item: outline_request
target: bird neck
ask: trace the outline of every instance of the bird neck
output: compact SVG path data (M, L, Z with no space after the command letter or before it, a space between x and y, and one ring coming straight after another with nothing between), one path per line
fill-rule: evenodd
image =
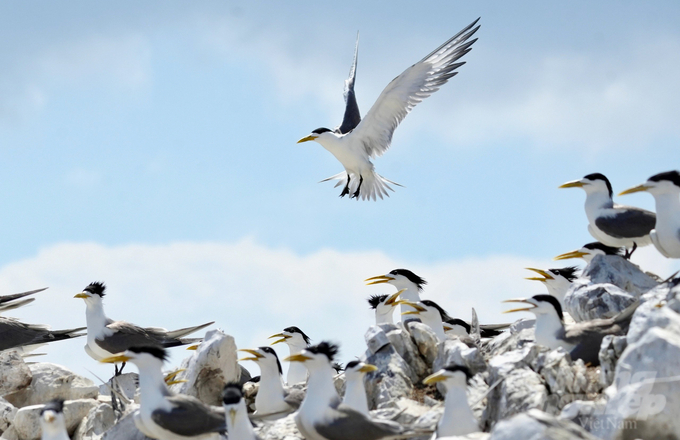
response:
M564 335L565 330L563 322L561 321L556 313L543 313L536 315L535 336L535 342L539 345L554 349L562 345L558 339L560 337Z
M376 308L375 315L376 325L387 324L394 324L393 319L393 310L391 306L388 311L384 310L380 310L380 308Z
M307 394L300 407L300 412L308 415L315 419L322 416L328 407L335 399L339 399L334 383L333 379L335 372L329 363L328 365L318 366L310 371L308 381Z
M671 223L676 225L680 220L680 195L676 192L669 192L671 193L656 194L654 195L657 218L657 222L656 229L659 229L659 226L665 223Z
M356 377L348 378L346 382L346 388L343 403L368 416L369 411L366 393L364 385L364 380L363 375Z
M465 388L458 386L452 386L448 388L445 398L444 412L438 424L437 431L437 437L460 436L479 431L478 423L468 403L467 396Z
M164 377L160 368L154 365L139 365L139 381L140 407L141 411L149 414L160 407L169 410L173 408L165 398L172 395L165 384Z
M259 387L255 400L255 406L259 415L274 413L286 410L289 406L284 399L284 390L281 376L275 366L272 370L271 366L264 366L260 363L261 371L261 375Z
M287 384L292 385L297 383L306 382L308 375L308 371L304 364L300 362L290 362L288 366L287 379ZM303 350L307 348L307 344L303 342L287 342L289 349L290 355L299 354Z
M103 303L100 301L95 303L86 303L86 323L88 340L92 340L96 337L103 336L104 331L108 319L103 308Z
M586 196L585 206L585 210L588 218L591 223L594 223L597 216L597 210L602 209L613 208L614 204L612 199L607 192L600 191L588 192Z
M42 440L70 440L66 429L64 420L60 420L52 423L42 423ZM61 417L63 418L63 414Z
M257 440L251 423L247 415L247 411L245 406L245 402L242 400L237 404L236 408L225 409L227 425L227 430L229 434L229 438L247 440ZM232 417L232 411L236 414Z
M443 326L443 322L440 315L437 313L431 316L421 315L422 322L431 328L438 338L439 342L446 340L446 335ZM404 316L409 316L408 314Z
M406 300L412 302L420 302L420 293L415 285L411 285L400 295L401 299ZM405 304L401 304L400 309L402 314L401 317L401 321L404 322L410 319L414 319L414 315L403 315L403 312L414 310L412 307Z
M549 294L557 298L561 306L564 307L564 298L567 292L570 287L571 283L564 281L560 279L559 281L551 283L547 283L545 284Z

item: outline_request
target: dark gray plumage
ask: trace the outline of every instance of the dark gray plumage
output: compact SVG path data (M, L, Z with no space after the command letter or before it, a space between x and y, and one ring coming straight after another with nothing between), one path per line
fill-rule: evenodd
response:
M170 332L163 329L147 328L143 328L125 321L116 321L108 320L106 327L115 333L102 339L95 339L96 344L105 350L113 354L125 351L131 347L140 346L152 346L168 348L183 345L187 345L201 342L204 338L182 338L174 336L176 334L187 334L195 332L212 324L212 322L198 326L177 330Z
M226 430L226 424L224 410L223 408L209 406L194 397L180 394L166 397L166 400L172 404L173 409L170 411L159 409L152 412L152 420L160 427L176 434L188 437L211 433L224 433Z
M356 76L356 72L358 53L359 34L357 32L357 37L355 47L355 51L352 65L350 70L349 77L345 82L344 96L346 105L343 120L340 126L336 129L339 133L344 134L348 133L356 127L361 122L361 118L355 94L354 87Z
M63 330L51 331L45 325L25 324L13 318L0 317L0 350L3 350L31 345L42 344L82 336L84 334L78 334L79 331L85 330L86 327Z
M599 229L615 238L635 238L644 236L649 234L652 229L654 229L656 221L656 215L652 212L639 208L619 205L618 208L625 208L625 210L620 211L611 216L601 216L596 219L595 224Z
M1 296L0 297L0 312L15 309L22 306L32 302L36 299L34 298L30 298L19 301L18 300L27 296L43 291L47 289L47 288L43 288L25 292Z
M337 399L332 403L330 407L332 415L327 420L327 424L318 424L314 426L318 433L328 440L346 440L350 439L359 440L371 440L403 434L405 430L398 423L390 421L372 418L370 419L363 414L343 404L341 400Z

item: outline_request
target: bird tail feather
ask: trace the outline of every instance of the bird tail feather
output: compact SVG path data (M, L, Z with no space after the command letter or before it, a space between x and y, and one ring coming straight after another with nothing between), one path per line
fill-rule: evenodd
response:
M179 329L172 331L167 331L167 336L170 338L179 338L186 335L193 333L213 324L215 321L207 323L198 326Z
M383 177L371 169L370 173L362 174L361 177L353 172L350 175L349 195L353 195L356 191L363 176L363 178L358 199L365 200L371 200L376 201L378 197L382 199L389 196L388 190L394 192L394 190L390 185L402 187L404 186ZM318 183L334 180L338 181L334 187L343 186L347 184L348 173L344 171L335 175L322 180Z

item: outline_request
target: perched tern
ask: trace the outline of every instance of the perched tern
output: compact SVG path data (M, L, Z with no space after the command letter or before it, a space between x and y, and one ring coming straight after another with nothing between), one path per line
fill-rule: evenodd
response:
M85 330L85 327L63 330L50 330L48 326L44 325L23 323L14 318L0 317L0 351L11 349L19 349L23 353L35 349L39 345L51 342L83 336L85 335L77 332Z
M36 298L31 298L21 299L27 296L43 291L47 289L47 288L43 288L25 292L19 293L0 296L0 313L9 310L15 309L21 307L34 301Z
M451 78L459 72L455 70L465 63L457 61L471 50L471 46L477 39L468 40L478 30L477 19L421 60L407 69L388 84L362 121L354 92L358 46L358 39L349 78L345 83L345 96L346 106L343 122L336 129L319 128L297 142L316 141L331 153L344 166L344 171L325 180L339 180L338 186L344 183L344 188L340 197L350 194L350 198L373 199L389 195L387 189L393 191L389 184L397 184L377 174L370 159L380 156L390 147L394 131L410 111L420 102L436 91Z
M587 364L599 365L599 352L602 339L607 335L621 335L626 334L633 314L639 304L635 303L614 317L605 319L598 319L576 323L565 327L562 309L558 300L553 295L536 295L530 298L515 299L503 301L527 304L528 307L509 310L503 313L523 311L531 312L536 316L535 335L535 342L552 350L561 347L570 353L572 360L581 359Z
M614 204L612 187L608 179L600 173L592 173L579 180L567 182L558 188L569 188L576 187L584 189L586 193L585 210L589 223L588 230L593 237L607 246L633 248L630 252L625 252L628 259L638 246L645 246L651 243L650 232L655 226L656 217L654 213L640 208Z
M577 277L577 267L573 266L569 267L549 269L545 270L533 268L525 268L540 275L540 277L528 277L527 280L540 281L546 286L548 293L558 299L562 307L564 307L564 299L567 292L570 288Z
M270 336L269 339L276 338L280 338L270 344L272 345L283 342L285 342L289 348L289 353L291 356L299 353L303 350L308 347L311 340L302 330L295 326L284 328L283 332ZM307 381L308 373L306 368L301 363L290 363L287 375L287 384L290 385Z
M248 353L252 356L240 359L238 361L252 361L257 363L261 371L259 383L259 388L255 400L255 406L256 410L254 416L261 418L272 416L276 418L282 417L294 411L299 407L304 395L301 391L293 389L292 392L284 390L283 384L281 364L275 351L270 347L260 347L256 349L240 349L239 351Z
M228 436L228 440L261 440L261 438L254 433L252 423L249 419L241 385L238 383L230 383L225 386L222 396L222 404L225 412Z
M623 256L626 248L608 246L599 242L592 242L586 244L580 249L555 256L553 260L562 260L576 258L580 258L586 261L589 264L596 255L614 255Z
M653 243L659 252L667 258L680 258L680 173L676 171L668 171L651 176L645 183L623 191L620 195L630 194L635 192L646 191L653 195L655 202L657 219L656 224L650 235Z
M469 336L471 331L471 324L459 318L449 318L444 320L443 325L445 333L460 336ZM489 325L480 325L480 336L483 338L491 338L500 334L512 324L491 324Z
M385 324L394 324L393 319L393 313L394 309L398 304L398 298L404 290L403 289L391 295L372 295L368 300L370 307L375 310L375 321L376 325Z
M395 269L386 274L373 277L366 279L367 285L372 285L386 283L395 287L398 291L402 291L401 299L410 302L415 302L420 301L420 292L427 283L424 279L407 269ZM402 321L409 319L402 313L413 309L407 303L399 302L401 305Z
M364 380L366 374L378 370L376 366L362 362L357 360L353 360L348 363L345 368L345 393L343 397L343 404L369 417L369 409Z
M424 300L416 302L412 302L401 300L400 303L409 305L412 309L401 313L404 315L416 315L421 318L422 323L430 327L438 338L439 342L446 340L446 336L443 323L451 318L443 308L433 301L429 300Z
M122 352L131 347L138 346L153 346L166 348L200 342L201 338L184 339L182 337L200 330L212 324L211 322L197 326L170 331L163 328L145 328L123 321L113 321L104 314L103 301L106 288L102 282L92 282L80 293L76 294L74 298L82 298L86 304L87 342L85 350L93 359L98 360L109 357L114 354ZM121 370L116 369L117 374L121 372Z
M63 413L64 399L53 399L41 409L40 414L41 440L70 440L66 427L65 418Z
M467 367L455 365L450 365L423 379L423 383L428 385L443 382L446 389L444 412L437 425L437 428L433 439L437 439L445 437L463 436L471 433L480 431L479 424L472 411L468 403L466 390L468 380L472 378L472 374Z
M167 359L166 349L153 346L146 347L132 347L119 354L101 359L100 362L109 363L120 363L131 362L137 366L139 373L140 408L134 415L134 423L140 431L147 436L155 439L172 440L187 440L218 439L217 435L226 431L226 422L223 408L213 407L205 404L195 397L181 394L174 394L167 388L162 371L163 362Z
M333 380L335 374L331 364L338 350L336 345L326 342L321 342L285 359L286 361L303 363L310 371L306 396L295 416L295 421L305 440L371 440L403 434L406 430L394 422L372 418L343 404L337 393Z

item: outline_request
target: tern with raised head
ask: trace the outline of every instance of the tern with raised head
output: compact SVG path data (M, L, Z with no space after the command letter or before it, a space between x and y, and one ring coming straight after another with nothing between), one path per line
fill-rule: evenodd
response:
M442 382L446 389L444 411L438 423L435 435L431 438L436 439L447 437L464 436L471 433L480 431L479 424L472 411L468 403L467 394L467 383L472 378L472 374L467 367L456 365L449 365L427 377L422 382L427 385Z
M291 326L286 328L280 333L275 334L269 337L269 339L276 338L280 338L270 344L272 345L285 342L289 349L289 355L294 355L299 353L310 345L311 340L302 330L295 326ZM308 373L306 368L301 363L290 363L287 375L287 384L290 385L307 381Z
M398 299L404 289L390 295L372 295L368 300L371 309L375 310L375 325L386 324L394 324L393 317L394 308L398 305Z
M392 285L399 291L401 291L401 299L410 302L415 302L420 301L420 293L423 289L423 286L427 284L426 280L407 269L395 269L386 274L373 277L366 279L367 285L373 285L385 283ZM402 313L412 309L408 304L400 301L402 316L402 321L409 319Z
M567 292L571 287L573 283L573 281L577 279L577 267L573 266L570 267L549 269L545 270L533 268L525 268L536 273L541 277L528 277L527 280L538 281L542 282L546 287L549 294L557 298L562 306L564 308L564 299Z

